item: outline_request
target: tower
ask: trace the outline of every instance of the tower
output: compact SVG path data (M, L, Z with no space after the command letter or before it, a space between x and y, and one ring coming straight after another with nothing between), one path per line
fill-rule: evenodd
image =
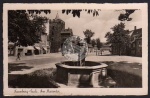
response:
M49 34L50 48L50 52L52 53L59 52L59 51L61 47L61 31L65 29L65 22L59 18L59 16L57 12L55 19L49 21Z

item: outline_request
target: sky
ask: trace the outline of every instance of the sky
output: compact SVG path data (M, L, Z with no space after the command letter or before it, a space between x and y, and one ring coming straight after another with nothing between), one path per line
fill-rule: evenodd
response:
M93 14L89 14L85 11L81 11L80 14L80 18L78 17L73 17L73 15L71 13L67 15L62 13L62 11L60 10L52 10L50 14L43 14L41 15L45 16L50 19L55 19L57 12L58 14L60 19L62 19L65 23L65 28L71 28L73 30L73 34L76 35L83 37L84 37L83 31L87 30L85 29L89 29L91 30L95 33L92 39L99 38L100 38L101 42L106 42L105 34L110 31L113 26L118 24L121 22L118 19L118 15L119 17L120 13L124 13L124 10L117 11L111 10L103 10L99 11L99 16L94 16L93 18ZM133 21L125 21L125 29L133 30L135 25L137 28L141 28L142 27L141 23L142 19L141 14L141 10L137 10L132 14L129 16L134 19L131 20Z

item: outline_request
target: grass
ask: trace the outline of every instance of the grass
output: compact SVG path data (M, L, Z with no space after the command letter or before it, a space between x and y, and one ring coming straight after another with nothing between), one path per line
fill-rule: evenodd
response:
M27 64L23 63L8 63L8 71L9 73L13 71L22 71L24 69L30 69L34 67L24 66Z
M142 65L139 63L135 63L119 62L103 62L109 65L108 68L108 75L112 78L117 82L117 87L122 88L137 88L142 87Z
M55 82L54 79L56 71L56 69L50 68L48 69L46 69L38 70L29 74L19 75L17 75L9 74L8 79L9 77L9 87L12 88L58 88L58 86Z
M142 65L138 63L119 62L114 62L111 61L107 62L102 62L108 64L108 75L117 82L117 88L135 88L142 87ZM8 82L9 87L14 88L56 88L60 87L55 83L56 71L56 69L52 68L50 68L46 69L38 70L29 74L20 75L16 75L10 74L8 76L9 84Z

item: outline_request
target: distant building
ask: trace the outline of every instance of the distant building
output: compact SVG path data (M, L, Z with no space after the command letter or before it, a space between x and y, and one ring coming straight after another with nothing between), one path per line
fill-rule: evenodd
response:
M61 46L61 31L65 29L65 22L59 18L58 14L57 12L56 18L52 20L49 21L49 35L50 39L49 37L50 43L50 52L55 53L55 52L59 52L59 50Z
M137 29L135 25L135 29L131 32L131 43L130 48L131 50L130 55L133 56L142 56L142 28Z
M88 44L88 51L89 53L93 52L97 50L97 46L96 44L93 48L92 44Z
M125 47L121 48L121 55L125 55L136 56L142 56L142 28L137 29L135 25L134 30L130 31L130 35L129 33L130 39L130 44L126 45ZM111 45L112 49L112 54L115 55L119 55L120 54L119 51L119 46L118 48L119 44L118 42L118 44L116 43Z
M40 37L41 41L38 43L36 43L32 46L26 46L28 47L22 46L15 46L15 44L11 42L8 43L8 55L11 56L17 56L18 52L22 55L20 56L23 56L36 55L49 53L49 45L47 39L47 33L42 32Z
M34 48L34 54L37 55L41 54L45 54L49 53L49 45L47 39L48 41L47 37L48 39L47 34L47 33L42 32L41 35L41 39L40 37L41 41L40 42L35 44L34 46L35 50Z
M11 42L9 43L8 44L8 56L17 56L18 52L19 54L20 52L21 56L30 55L34 55L34 47L32 46L26 46L28 47L20 46L15 46L15 44Z
M57 12L56 18L52 20L49 21L49 37L50 51L52 53L59 52L61 49L61 47L63 43L66 39L67 38L73 35L72 29L68 28L69 29L65 29L65 22L59 18L59 16Z
M103 43L102 47L99 49L102 51L111 51L112 49L111 50L111 45L110 44L108 45L104 43Z

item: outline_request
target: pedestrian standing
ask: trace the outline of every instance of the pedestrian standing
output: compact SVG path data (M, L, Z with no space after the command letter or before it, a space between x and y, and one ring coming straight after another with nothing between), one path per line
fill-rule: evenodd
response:
M20 56L21 56L20 52L18 52L16 60L18 60L19 59L20 61Z

